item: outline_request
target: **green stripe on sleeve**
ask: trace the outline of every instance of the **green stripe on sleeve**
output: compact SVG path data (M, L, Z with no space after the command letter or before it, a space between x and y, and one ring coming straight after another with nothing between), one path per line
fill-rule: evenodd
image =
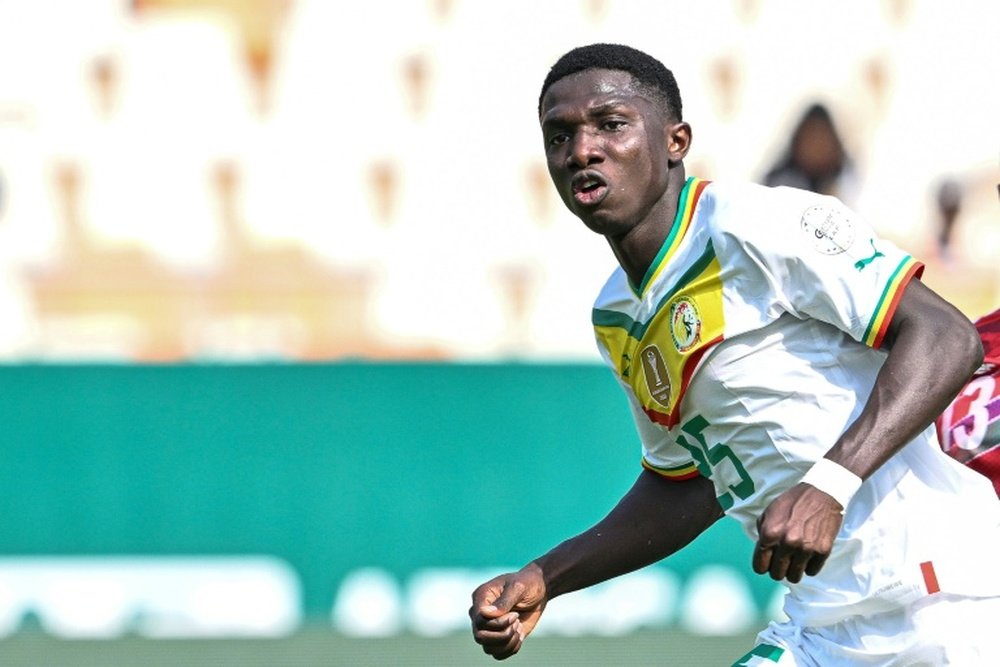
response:
M751 667L755 665L760 665L762 661L766 661L776 663L783 654L785 650L784 648L767 644L759 644L750 651L735 662L731 667ZM754 658L760 658L755 661Z

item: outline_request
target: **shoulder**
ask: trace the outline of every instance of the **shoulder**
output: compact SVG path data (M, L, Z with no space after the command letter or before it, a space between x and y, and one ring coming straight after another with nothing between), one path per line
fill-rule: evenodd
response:
M712 204L715 210L729 214L752 213L768 211L775 213L781 213L787 211L801 211L810 206L843 206L836 198L799 188L786 186L771 186L748 182L713 182L706 189L703 198Z
M753 183L737 183L713 182L706 190L703 197L705 206L700 223L708 227L713 236L751 238L790 233L796 228L812 224L813 219L827 216L833 210L845 215L851 214L842 203L834 197L818 194L807 190L785 186L769 186Z
M591 312L591 320L598 349L605 362L618 373L619 369L614 350L620 351L624 340L622 336L632 328L638 315L639 302L633 293L625 272L619 267L614 270L599 293Z
M608 278L599 292L594 302L593 307L594 312L609 310L619 312L627 312L633 309L636 300L623 269L617 266Z

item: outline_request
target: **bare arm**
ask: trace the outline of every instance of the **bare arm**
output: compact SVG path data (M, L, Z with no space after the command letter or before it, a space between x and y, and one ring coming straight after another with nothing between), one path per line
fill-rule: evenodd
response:
M722 516L711 481L701 477L681 482L667 480L652 472L644 470L631 488L606 518L585 532L564 542L532 563L542 571L549 599L596 584L656 562L684 547Z
M890 350L869 400L859 417L845 432L826 456L864 479L868 477L897 451L936 419L983 362L982 342L973 324L959 311L915 279L908 285L888 330L885 344Z
M470 611L475 639L486 652L499 660L518 652L525 637L533 630L547 602L557 596L587 587L651 564L681 549L716 521L722 514L711 481L700 477L681 482L668 481L649 471L643 471L631 488L607 516L590 529L564 542L518 571L498 576L476 589Z
M888 330L884 346L890 350L878 375L871 395L858 418L840 437L825 457L865 479L929 425L946 407L982 362L983 352L980 338L971 322L959 311L916 279L906 287ZM842 507L827 494L808 484L800 483L779 496L768 507L758 521L759 536L753 559L753 569L760 574L769 573L776 581L785 578L794 583L800 580L803 574L813 575L819 572L829 554L842 521Z

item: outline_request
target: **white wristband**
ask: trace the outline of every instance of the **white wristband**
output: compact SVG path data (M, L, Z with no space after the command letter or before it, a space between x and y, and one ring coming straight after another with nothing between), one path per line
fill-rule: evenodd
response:
M842 466L826 458L820 458L804 475L801 482L809 484L831 496L845 509L852 498L858 490L862 483L862 479Z

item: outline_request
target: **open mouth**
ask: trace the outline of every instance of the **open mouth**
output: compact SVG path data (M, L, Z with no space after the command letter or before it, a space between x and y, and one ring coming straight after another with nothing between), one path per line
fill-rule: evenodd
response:
M585 205L592 205L601 201L606 195L608 191L608 186L602 178L593 174L579 174L572 180L572 191L574 199L578 202Z

